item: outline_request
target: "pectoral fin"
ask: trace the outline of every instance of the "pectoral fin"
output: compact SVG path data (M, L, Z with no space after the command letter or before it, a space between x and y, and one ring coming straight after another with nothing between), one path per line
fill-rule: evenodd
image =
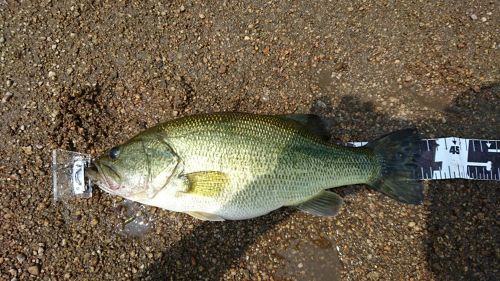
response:
M333 192L327 191L322 191L316 196L307 201L295 207L300 210L314 215L323 216L335 216L339 212L340 208L343 203L343 199L340 196Z
M209 197L217 197L224 189L228 188L229 184L229 179L226 174L216 171L202 171L185 175L188 183L188 187L185 193Z
M206 221L224 221L224 218L220 217L220 216L208 213L202 212L186 212L186 213L195 218Z

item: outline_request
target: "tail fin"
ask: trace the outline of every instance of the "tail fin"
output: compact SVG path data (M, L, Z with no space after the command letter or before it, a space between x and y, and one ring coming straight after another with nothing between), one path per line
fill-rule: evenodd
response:
M420 138L415 129L406 129L393 132L367 144L367 147L372 148L377 157L380 161L382 169L379 177L374 179L368 183L373 189L382 192L390 197L402 202L412 204L420 204L423 199L423 189L422 185L416 178L416 160L420 156L416 154Z

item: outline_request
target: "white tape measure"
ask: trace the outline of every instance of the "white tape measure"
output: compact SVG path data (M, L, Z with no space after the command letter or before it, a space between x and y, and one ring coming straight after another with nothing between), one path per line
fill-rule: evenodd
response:
M418 168L417 173L420 179L426 180L452 179L456 178L480 180L489 180L500 181L500 140L492 140L468 139L455 137L445 137L447 138L429 139L421 140L420 147L421 158L418 162ZM350 142L349 144L353 146L363 146L368 142Z

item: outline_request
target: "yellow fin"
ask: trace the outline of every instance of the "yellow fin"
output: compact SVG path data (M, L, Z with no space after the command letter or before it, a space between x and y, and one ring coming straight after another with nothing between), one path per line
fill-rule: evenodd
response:
M203 172L198 172L187 174L186 177L189 183L189 187L186 193L191 194L204 196L209 197L215 197L219 195L223 190L229 186L229 178L224 173L215 171L201 171Z
M220 217L217 215L212 214L203 212L198 212L195 211L191 212L185 212L189 215L195 218L206 221L224 221L224 218Z

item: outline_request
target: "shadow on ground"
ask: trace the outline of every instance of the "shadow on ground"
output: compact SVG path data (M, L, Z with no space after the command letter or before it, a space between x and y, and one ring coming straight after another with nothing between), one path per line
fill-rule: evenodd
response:
M498 206L500 199L500 182L483 181L448 180L430 183L428 198L430 204L428 222L428 239L426 245L428 263L437 280L499 280L498 248L499 235ZM458 97L451 106L447 108L447 120L451 121L452 135L464 137L492 139L500 139L500 85L496 84L467 92Z
M437 280L498 280L498 242L499 224L497 220L500 191L500 183L456 180L430 182L427 197L430 212L427 223L428 236L425 245L427 258L430 268ZM446 123L430 118L418 124L414 124L407 120L400 120L375 112L372 104L349 96L344 97L338 107L333 110L326 97L317 100L310 111L324 117L335 137L332 141L341 141L345 139L360 139L355 130L360 121L371 131L364 131L363 136L369 135L373 136L382 135L381 127L388 131L400 128L416 126L429 132L437 137L446 136L485 138L500 138L499 116L500 100L500 83L464 92L447 107L444 112ZM220 280L228 269L243 261L246 249L266 232L285 220L290 215L290 210L279 210L270 215L251 220L219 223L215 222L204 222L194 228L190 235L184 237L164 252L163 256L153 265L143 272L143 277L152 280L196 280L210 278L214 280ZM335 190L341 195L358 192L363 186L351 186ZM237 249L221 246L228 243L237 244ZM250 271L242 272L249 277ZM335 117L328 117L335 111ZM483 120L486 115L491 120Z
M141 280L146 277L150 280L202 280L206 279L215 280L221 280L225 272L237 263L242 262L246 250L257 238L261 236L288 217L290 213L287 211L277 211L269 215L250 220L242 221L210 222L203 222L194 228L190 235L185 236L172 247L165 251L161 259L145 271ZM248 280L250 277L250 270L244 269L240 274L244 275ZM222 246L229 243L238 246L234 248Z

